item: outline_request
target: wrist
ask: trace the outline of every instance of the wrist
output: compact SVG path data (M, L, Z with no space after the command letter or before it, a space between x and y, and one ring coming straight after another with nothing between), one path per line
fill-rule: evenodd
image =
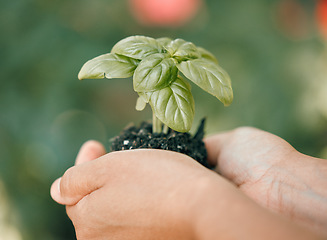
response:
M190 219L192 219L191 224L193 231L193 235L195 240L203 240L216 239L219 235L221 237L223 232L221 228L222 222L226 220L224 220L224 215L227 215L226 211L232 203L230 195L234 194L231 190L232 185L224 179L219 176L214 176L218 179L208 177L199 182L198 189L197 199L193 207L192 207ZM219 231L220 233L218 236Z
M272 208L288 216L297 222L317 232L327 236L327 215L325 214L327 211L327 190L325 186L327 186L327 161L311 157L294 151L294 154L287 159L281 161L272 168L268 176L273 176L274 179L271 185L269 200Z
M198 240L230 239L246 239L243 235L247 233L252 237L251 233L256 231L257 227L255 223L245 224L247 227L242 227L247 220L251 211L256 208L256 206L253 201L248 198L233 185L225 179L214 173L214 176L203 180L199 185L198 198L191 212L193 214L188 218L192 219L191 225L193 230L193 239Z
M204 186L201 193L203 197L199 198L198 205L194 208L193 215L189 217L193 219L192 224L193 234L191 239L198 240L232 239L236 240L277 239L319 239L312 233L294 224L278 215L274 214L258 205L253 201L247 197L234 186L222 178L217 181L210 181Z

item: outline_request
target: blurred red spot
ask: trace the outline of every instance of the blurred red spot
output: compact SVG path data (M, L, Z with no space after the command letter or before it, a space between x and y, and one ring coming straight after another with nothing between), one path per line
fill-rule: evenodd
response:
M146 25L159 26L179 27L185 24L189 21L195 16L202 4L202 0L129 0L130 7L133 14L139 22Z
M319 29L324 38L327 39L327 0L319 0L316 7L316 15L318 26Z

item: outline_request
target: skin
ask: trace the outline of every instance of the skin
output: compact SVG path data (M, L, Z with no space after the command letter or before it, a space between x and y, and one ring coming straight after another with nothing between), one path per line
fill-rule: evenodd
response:
M249 196L262 206L282 214L288 218L322 235L327 236L327 161L305 155L297 151L288 143L284 140L270 133L257 129L249 127L242 127L229 132L224 133L211 136L205 140L209 155L208 158L212 165L216 166L215 170L228 179L236 184L245 194Z
M284 156L281 150L290 157L293 150L286 142L275 136L264 132L260 135L251 135L260 130L246 128L210 137L206 141L209 153L209 159L212 164L217 164L217 169L225 178L203 167L187 156L175 152L145 149L116 152L106 154L103 146L99 142L89 141L83 145L77 157L75 166L67 170L64 175L53 183L51 190L52 198L60 204L66 205L67 214L73 222L78 240L89 239L189 239L199 240L224 239L322 239L307 229L299 226L280 214L274 213L266 208L277 209L273 203L273 190L261 191L271 185L267 184L264 176L271 176L274 172L269 173L273 166L284 167L281 160L275 160ZM247 152L252 145L255 152ZM247 144L249 148L243 148L240 144ZM256 157L262 159L262 164L260 164ZM263 145L255 146L255 141ZM266 154L273 157L265 159ZM264 204L269 197L269 204ZM288 216L286 211L279 211ZM249 165L248 159L254 162ZM321 221L318 215L317 223ZM274 147L269 146L274 143Z

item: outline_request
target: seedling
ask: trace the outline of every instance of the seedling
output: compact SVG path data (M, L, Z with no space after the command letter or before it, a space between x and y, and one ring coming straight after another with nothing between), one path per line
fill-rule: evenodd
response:
M233 97L233 93L230 78L226 72L222 69L214 55L203 48L195 46L193 43L185 41L181 39L172 40L168 38L163 38L155 39L150 37L140 36L132 36L124 39L115 44L110 53L104 54L90 60L84 64L78 75L79 79L126 78L133 77L133 88L138 94L136 109L140 111L144 109L148 102L151 106L153 114L153 133L167 132L169 128L179 132L188 132L192 125L194 117L194 100L191 91L190 85L187 81L187 79L191 81L207 92L219 99L226 106L232 103Z

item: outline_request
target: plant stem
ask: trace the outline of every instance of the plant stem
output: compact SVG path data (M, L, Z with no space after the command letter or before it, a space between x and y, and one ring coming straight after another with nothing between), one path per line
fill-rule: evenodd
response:
M169 129L169 127L165 124L164 123L163 129L163 133L166 134L168 133Z
M160 120L156 117L154 113L153 112L153 117L152 128L152 132L155 133L161 133L162 131L162 124Z

